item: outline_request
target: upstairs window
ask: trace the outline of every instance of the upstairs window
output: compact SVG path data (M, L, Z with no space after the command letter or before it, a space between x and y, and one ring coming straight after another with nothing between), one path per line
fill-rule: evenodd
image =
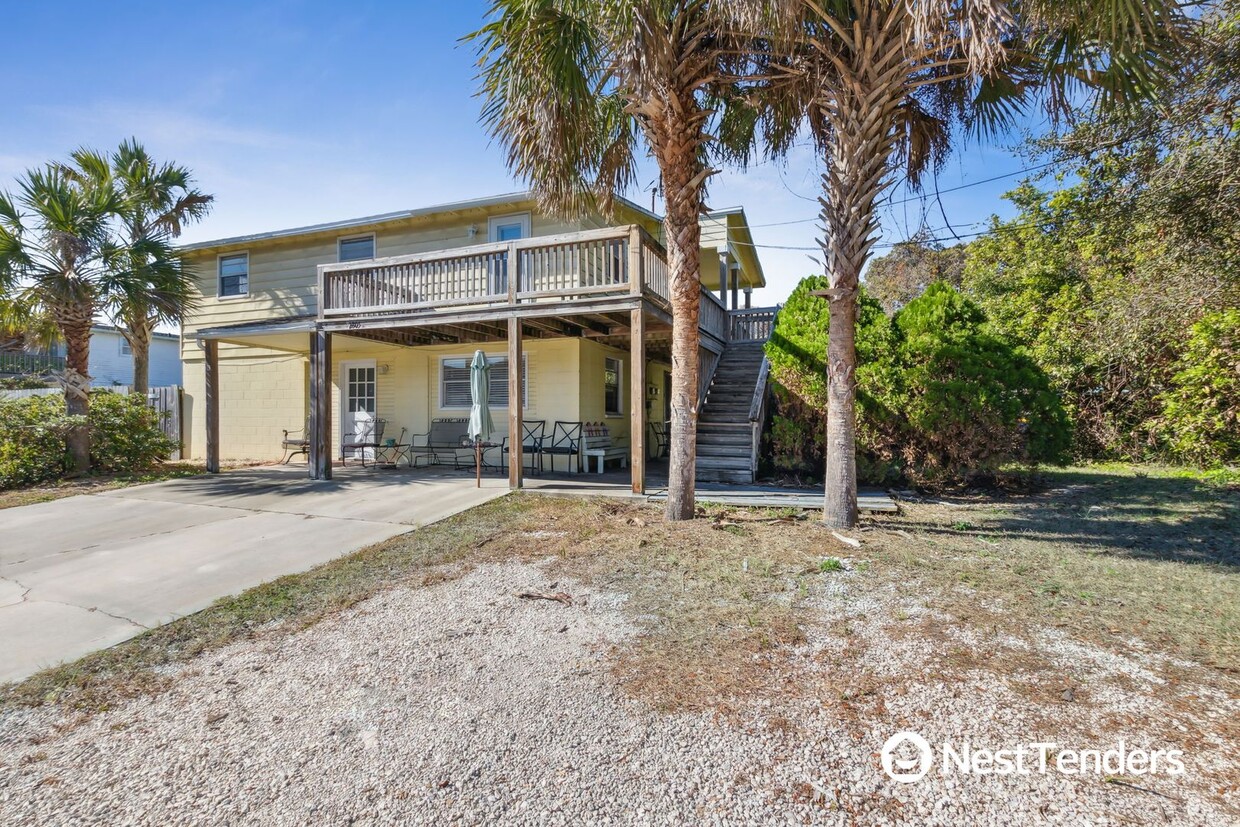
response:
M220 256L218 260L218 296L223 297L246 295L248 291L248 253L241 253L232 255Z
M622 416L622 405L621 384L622 364L619 359L606 358L604 376L605 414L609 416Z
M132 348L129 342L122 336L119 340L119 356L132 356Z
M368 235L343 238L338 241L338 262L345 262L372 259L375 257L375 237L372 233Z

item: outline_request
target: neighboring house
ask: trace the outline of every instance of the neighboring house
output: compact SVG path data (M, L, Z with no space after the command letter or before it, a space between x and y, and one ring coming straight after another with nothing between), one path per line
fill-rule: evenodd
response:
M469 416L469 359L480 348L491 358L491 400L497 443L524 421L545 420L548 443L556 422L606 422L614 446L629 446L635 489L644 485L644 459L651 454L655 428L667 420L671 355L668 280L659 216L623 200L610 220L595 216L567 223L543 215L528 192L189 245L184 248L202 295L182 326L187 453L216 467L220 459L279 458L282 430L310 426L312 477L331 476L331 461L343 455L350 434L366 431L374 419L386 420L386 438L428 433L434 420ZM741 209L704 215L701 305L703 400L724 350L737 340L759 360L733 360L746 370L728 372L738 396L735 428L720 428L720 454L738 459L737 471L752 478L757 436L748 421L762 357L752 340L766 338L773 311L737 309L765 280ZM510 408L510 385L521 387L522 408Z
M88 370L93 387L132 385L134 365L130 346L119 330L111 325L98 324L92 327ZM148 383L150 387L181 385L182 373L180 338L177 334L157 332L152 335ZM53 372L64 369L66 348L63 341L46 350L30 351L0 355L0 375L4 374Z
M89 365L89 373L94 387L122 385L132 385L134 366L132 353L129 344L117 328L107 325L95 325L92 330ZM182 365L180 357L180 337L173 333L154 332L151 339L148 387L176 386L182 383ZM62 344L60 355L64 355Z

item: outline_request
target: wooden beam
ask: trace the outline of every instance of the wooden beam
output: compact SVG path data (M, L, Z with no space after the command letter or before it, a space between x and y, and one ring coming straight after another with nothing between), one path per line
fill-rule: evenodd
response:
M309 442L309 474L311 479L332 479L331 447L332 417L331 392L331 333L321 330L311 334L310 349L310 418L308 438Z
M523 411L524 389L522 385L522 337L521 320L514 317L508 320L508 354L509 424L509 489L520 489L523 485Z
M423 311L379 317L330 318L321 323L323 328L334 332L351 333L358 330L397 328L433 328L439 325L469 322L502 322L518 316L528 323L530 319L552 317L565 318L580 314L588 316L610 313L624 313L641 305L642 299L628 294L622 294L603 299L572 300L477 309L445 309L441 311Z
M205 359L205 417L206 439L206 469L208 473L220 473L220 437L219 408L220 384L218 342L210 339L204 341Z
M630 460L632 493L645 494L645 463L646 459L645 442L645 388L646 382L645 359L644 316L642 309L638 308L631 311L630 374L630 412L631 416L630 435L631 455Z

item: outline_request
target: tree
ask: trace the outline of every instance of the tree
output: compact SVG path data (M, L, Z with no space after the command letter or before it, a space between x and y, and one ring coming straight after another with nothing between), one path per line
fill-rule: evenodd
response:
M0 295L33 318L52 318L67 346L66 367L61 377L68 413L73 420L66 437L74 473L85 473L90 467L90 433L85 421L89 406L90 379L88 372L91 326L118 286L113 277L116 250L109 236L109 223L120 207L109 181L78 181L60 165L52 164L28 171L18 180L18 194L0 193Z
M1101 107L1114 106L1149 93L1172 57L1186 20L1176 0L1123 0L1102 4L1081 0L1012 0L917 2L911 0L788 0L775 6L782 11L764 70L770 80L762 119L771 153L782 154L807 127L824 159L820 215L825 231L821 244L830 285L829 399L824 519L830 525L848 527L856 521L855 335L859 278L880 233L877 206L900 170L915 187L923 173L947 157L961 126L982 135L1000 129L1031 102L1038 89L1053 115L1086 86Z
M888 255L872 259L865 273L864 282L868 293L880 302L887 314L893 314L909 302L921 295L931 283L942 282L956 287L960 286L963 274L967 245L962 244L946 247L930 238L928 233L921 231L908 240L896 243Z
M528 181L544 207L560 213L578 213L596 205L609 212L616 194L633 183L639 140L655 160L661 174L673 322L670 462L667 519L692 519L694 507L699 342L700 260L700 217L721 134L744 143L743 118L737 134L723 126L719 99L746 59L741 20L731 18L748 5L707 0L497 0L490 10L494 20L468 37L478 44L484 123L505 147L509 167Z
M186 224L199 220L208 214L213 197L195 189L190 169L171 163L158 164L135 139L128 139L109 156L83 148L73 153L74 173L103 187L111 183L119 206L116 239L121 248L113 259L118 270L114 277L118 288L107 309L131 348L134 365L133 393L145 395L149 384L150 341L158 325L179 322L190 307L195 293L181 256L173 245Z

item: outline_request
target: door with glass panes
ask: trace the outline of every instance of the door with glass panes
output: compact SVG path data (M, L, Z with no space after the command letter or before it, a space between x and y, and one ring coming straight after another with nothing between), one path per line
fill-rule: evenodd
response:
M375 442L375 433L377 404L376 365L375 360L345 362L341 364L342 396L342 407L341 426L342 444L365 442ZM354 448L346 450L342 449L342 455L347 459L360 459L373 460L374 448Z

